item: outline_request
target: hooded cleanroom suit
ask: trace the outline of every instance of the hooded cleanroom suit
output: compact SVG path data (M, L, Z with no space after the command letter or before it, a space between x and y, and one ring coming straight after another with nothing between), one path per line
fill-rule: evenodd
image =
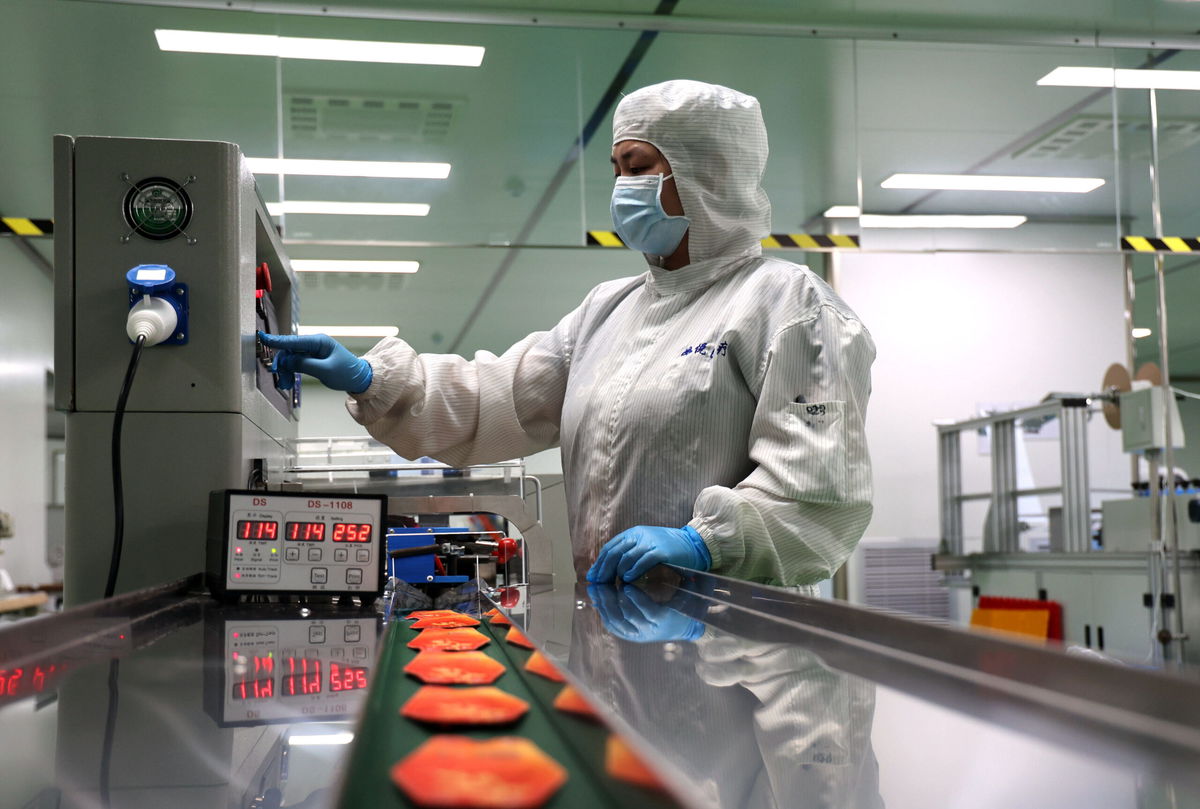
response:
M770 205L760 185L767 156L767 137L757 100L727 88L690 81L672 81L639 90L623 98L614 115L614 141L641 140L656 146L670 163L689 228L690 265L668 272L656 256L642 275L602 283L551 330L532 334L499 356L479 351L472 362L455 355L418 354L400 339L384 339L365 356L374 371L371 385L347 404L354 418L403 457L427 455L455 466L514 458L561 444L574 563L581 579L605 541L633 525L693 526L710 550L713 573L778 585L809 585L830 576L849 556L871 515L871 474L863 427L875 349L867 331L843 301L807 268L761 255L760 240L770 232Z

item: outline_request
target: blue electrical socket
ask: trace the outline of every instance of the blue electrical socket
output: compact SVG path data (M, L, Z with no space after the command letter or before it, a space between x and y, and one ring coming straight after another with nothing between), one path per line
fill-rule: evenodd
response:
M163 264L140 264L128 271L126 277L129 290L129 305L131 309L146 295L165 299L177 312L177 323L172 337L159 345L186 345L189 338L189 325L188 316L189 308L188 285L176 281L176 275L173 269Z

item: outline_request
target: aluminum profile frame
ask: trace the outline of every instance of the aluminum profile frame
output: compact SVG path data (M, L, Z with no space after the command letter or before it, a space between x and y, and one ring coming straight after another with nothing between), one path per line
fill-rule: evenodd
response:
M1062 493L1064 548L1072 552L1090 551L1090 490L1086 425L1089 403L1086 397L1067 397L1033 406L935 426L938 432L938 470L940 505L940 537L947 554L963 554L963 502L988 498L990 502L993 528L984 552L1013 553L1019 552L1018 498L1022 496ZM1018 489L1016 474L1016 438L1018 422L1036 417L1057 417L1060 421L1060 447L1061 485L1028 489ZM963 494L962 489L961 434L981 427L991 430L990 492Z

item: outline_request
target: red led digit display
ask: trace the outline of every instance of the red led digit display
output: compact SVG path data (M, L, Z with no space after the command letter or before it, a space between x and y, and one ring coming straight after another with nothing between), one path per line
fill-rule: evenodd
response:
M25 669L21 668L16 668L11 670L0 670L0 694L7 696L15 696L21 688L25 675Z
M242 700L274 697L274 678L262 678L251 681L244 681L234 684L231 697L235 700Z
M274 697L274 659L270 657L258 656L251 656L252 664L252 671L247 663L247 670L242 676L240 681L235 683L232 688L232 698L236 700L258 699ZM244 656L241 660L247 660Z
M371 537L372 529L372 524L337 523L333 525L332 542L369 542Z
M322 692L321 663L316 659L288 657L285 663L285 668L288 673L281 680L281 691L283 696L293 696L317 694Z
M236 527L237 533L237 538L245 540L276 540L278 536L278 522L257 520L239 520Z
M367 685L367 669L362 667L355 667L340 665L335 662L330 662L329 666L330 682L330 691L334 692L365 689Z
M286 525L286 537L289 540L302 541L325 541L326 525L324 522L288 522Z
M62 672L63 668L55 664L51 664L47 666L36 666L31 669L22 667L9 669L0 668L0 699L25 697L30 695L44 693L47 689L47 680L54 677Z

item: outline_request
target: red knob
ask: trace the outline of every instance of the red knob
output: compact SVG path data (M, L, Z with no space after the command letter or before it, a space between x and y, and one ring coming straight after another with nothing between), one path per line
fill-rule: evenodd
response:
M264 290L269 294L272 290L272 284L268 262L262 262L256 269L256 288L260 290Z
M492 552L499 564L505 564L519 554L519 544L517 540L511 537L503 537L498 541L496 550Z

